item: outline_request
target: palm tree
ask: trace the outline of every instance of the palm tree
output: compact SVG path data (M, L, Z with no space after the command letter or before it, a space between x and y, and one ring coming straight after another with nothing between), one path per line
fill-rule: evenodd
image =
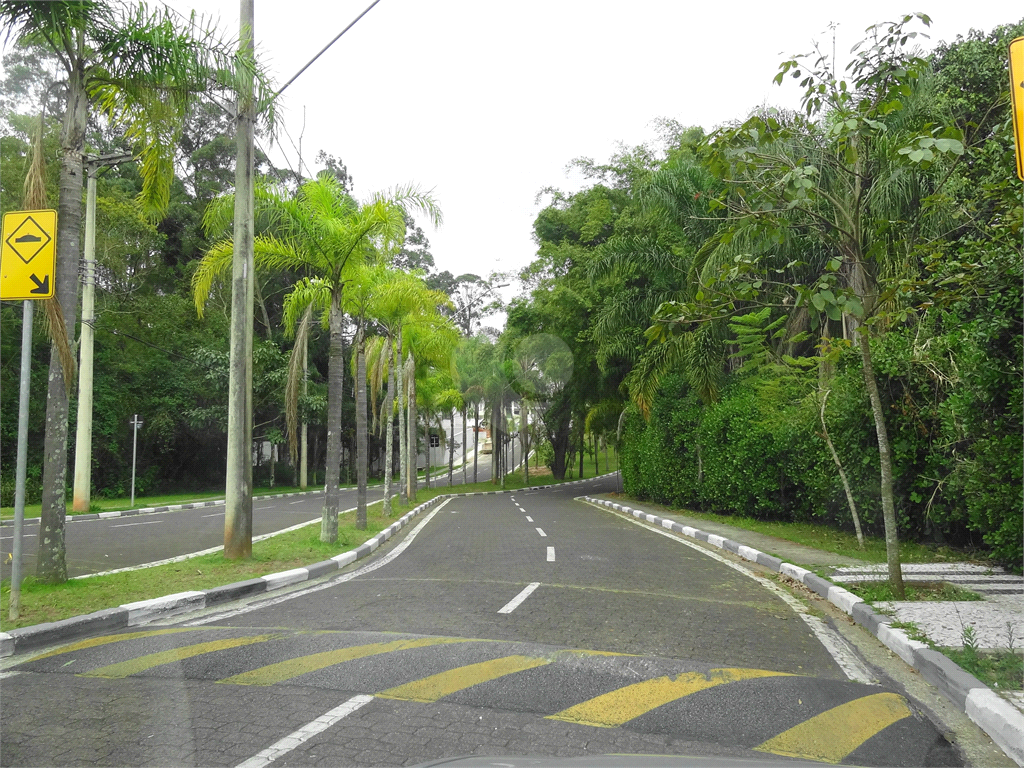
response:
M47 313L57 324L73 330L76 321L85 133L93 109L124 130L125 136L138 148L143 184L140 201L155 215L168 207L174 152L182 123L200 93L231 76L233 51L194 18L185 21L165 7L152 11L144 4L132 5L103 2L0 0L0 25L17 42L30 40L43 46L58 59L66 74L58 207L57 264L54 279L56 301L48 303ZM67 459L69 369L63 370L56 344L51 349L44 455L42 512L36 575L43 581L60 582L67 580L64 531ZM261 98L266 95L265 78L257 72ZM252 61L245 62L251 73L255 68Z
M448 297L442 292L431 290L421 278L415 275L391 269L379 269L371 291L368 312L383 333L368 342L369 378L371 397L375 409L377 396L386 378L387 392L382 412L382 424L385 431L385 454L384 509L387 516L391 515L391 470L393 430L391 426L396 396L403 388L403 369L398 363L402 355L403 328L413 325L441 320L437 309L450 303ZM400 452L400 501L404 503L406 495L405 483L408 464L405 418L405 400L398 397Z
M333 174L322 172L317 178L303 184L293 197L284 190L266 187L257 190L257 205L267 211L274 233L255 238L253 259L257 269L311 275L298 281L284 301L284 319L287 332L292 334L307 309L320 316L322 326L329 330L326 486L321 528L321 541L336 542L340 508L341 411L343 388L343 295L345 287L360 273L360 267L378 257L378 246L402 241L405 231L405 207L414 207L439 225L442 216L432 197L411 185L375 195L361 204L352 198ZM233 244L229 238L212 245L193 276L194 299L200 314L215 279L230 272ZM215 227L229 209L225 197L208 208L208 221ZM289 442L295 445L294 419L289 419Z

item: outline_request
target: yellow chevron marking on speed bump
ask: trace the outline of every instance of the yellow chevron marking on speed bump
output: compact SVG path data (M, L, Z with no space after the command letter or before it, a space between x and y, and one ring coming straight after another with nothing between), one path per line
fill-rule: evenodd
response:
M902 696L892 693L880 693L857 699L821 713L757 746L755 750L776 755L838 763L869 739L890 725L912 715L911 710Z
M722 668L710 670L706 675L702 673L684 673L674 678L666 676L647 680L612 691L551 715L546 718L599 727L617 727L658 707L694 693L723 684L750 679L779 676L789 676L788 673L752 669Z
M143 631L90 638L28 659L25 663L31 662L62 654L90 648L125 640L191 631L198 631L206 628L196 627L194 628L180 628Z
M350 647L303 656L272 664L217 681L227 684L267 686L351 660L408 649L427 647L436 645L469 642L474 641L458 638L421 638L413 640L401 640Z
M272 634L226 639L197 644L145 655L131 660L101 667L86 673L80 673L80 677L96 677L118 679L142 672L154 667L213 652L278 639L286 635L278 633Z
M545 665L550 663L550 659L514 655L460 667L386 690L377 694L380 698L397 699L429 703L461 690L507 675Z

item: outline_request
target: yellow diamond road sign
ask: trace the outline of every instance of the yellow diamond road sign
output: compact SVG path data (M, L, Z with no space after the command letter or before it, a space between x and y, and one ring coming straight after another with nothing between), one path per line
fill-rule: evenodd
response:
M1015 137L1017 174L1020 179L1024 181L1024 37L1019 37L1010 42L1009 49L1009 65L1011 92L1012 118Z
M20 300L45 299L53 296L56 246L56 232L57 212L53 210L29 211L4 213L2 232L0 236L0 300Z

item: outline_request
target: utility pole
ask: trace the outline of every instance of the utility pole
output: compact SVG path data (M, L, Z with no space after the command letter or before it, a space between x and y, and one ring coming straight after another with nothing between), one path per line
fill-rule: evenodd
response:
M235 207L234 212L230 346L225 504L224 555L228 560L251 557L252 537L252 352L254 284L254 228L253 159L255 110L252 63L254 59L254 0L240 0L239 65L237 69Z
M94 309L96 276L95 263L97 172L102 167L132 160L132 154L112 154L98 157L85 156L84 166L87 174L87 198L84 255L82 267L82 281L83 285L76 437L75 450L73 507L74 512L88 512L91 504L91 446L93 403L93 361L95 313Z
M137 445L137 438L138 430L144 422L138 418L138 414L135 414L129 424L133 426L133 450L132 471L130 508L134 508L135 489L136 469Z

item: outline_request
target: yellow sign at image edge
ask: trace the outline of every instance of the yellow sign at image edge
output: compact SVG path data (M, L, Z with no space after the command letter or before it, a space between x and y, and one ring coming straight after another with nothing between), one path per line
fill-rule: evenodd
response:
M0 300L34 300L51 298L54 293L54 278L56 255L56 235L57 211L45 210L11 212L4 214L2 230L0 237Z
M1024 181L1024 37L1019 37L1009 43L1009 65L1012 118L1015 139L1016 157L1016 165L1018 178Z

